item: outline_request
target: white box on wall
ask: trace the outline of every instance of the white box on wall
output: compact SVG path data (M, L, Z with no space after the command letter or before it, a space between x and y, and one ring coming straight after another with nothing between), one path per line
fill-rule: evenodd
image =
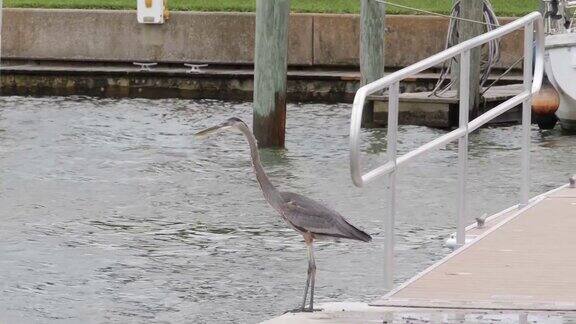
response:
M164 24L164 0L137 0L137 18L139 23L146 24Z

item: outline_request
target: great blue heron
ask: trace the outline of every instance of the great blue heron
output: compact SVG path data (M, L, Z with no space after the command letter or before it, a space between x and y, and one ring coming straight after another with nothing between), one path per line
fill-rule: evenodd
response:
M238 130L245 136L250 147L252 162L257 180L266 200L292 228L302 235L307 246L308 256L308 273L301 310L306 312L306 305L308 290L310 290L310 303L307 311L313 311L313 304L316 268L313 250L313 243L315 239L344 238L368 242L372 240L370 235L352 225L337 212L313 200L298 194L287 192L280 192L272 185L263 168L260 159L256 140L247 125L241 120L237 118L231 118L222 123L199 132L195 136L203 136L216 131L229 128Z

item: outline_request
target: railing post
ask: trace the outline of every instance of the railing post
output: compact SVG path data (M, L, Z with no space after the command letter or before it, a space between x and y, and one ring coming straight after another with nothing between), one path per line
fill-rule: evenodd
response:
M395 226L396 204L396 179L397 139L398 120L399 98L399 82L395 82L390 86L389 91L388 123L387 138L387 150L388 160L394 162L394 168L388 177L388 202L389 200L388 213L385 223L385 275L385 289L390 290L393 288L395 261L394 250L395 252Z
M531 101L532 97L531 95L523 102L522 113L522 152L521 173L520 206L522 207L527 205L529 200L530 182L530 167L531 133ZM534 23L532 22L525 26L524 31L524 91L531 93L533 78L533 51L534 29Z
M468 162L468 121L470 105L470 76L471 54L469 49L461 53L460 81L459 116L459 128L465 131L465 135L458 140L458 186L457 233L457 245L462 247L465 243L465 227L467 203L466 202L466 189Z

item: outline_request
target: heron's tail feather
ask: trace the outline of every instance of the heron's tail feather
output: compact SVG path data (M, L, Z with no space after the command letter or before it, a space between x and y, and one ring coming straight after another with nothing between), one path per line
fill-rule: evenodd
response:
M349 233L350 235L348 238L365 242L369 242L373 239L372 238L369 234L359 229L352 225L353 224L348 223L349 227L348 235Z

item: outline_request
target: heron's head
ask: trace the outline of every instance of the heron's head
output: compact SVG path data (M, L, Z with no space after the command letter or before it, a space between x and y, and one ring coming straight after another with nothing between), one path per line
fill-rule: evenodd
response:
M210 127L199 132L195 134L195 136L200 137L205 137L213 133L216 133L223 130L234 128L238 129L241 127L247 127L245 123L240 119L235 117L233 117L220 124Z

